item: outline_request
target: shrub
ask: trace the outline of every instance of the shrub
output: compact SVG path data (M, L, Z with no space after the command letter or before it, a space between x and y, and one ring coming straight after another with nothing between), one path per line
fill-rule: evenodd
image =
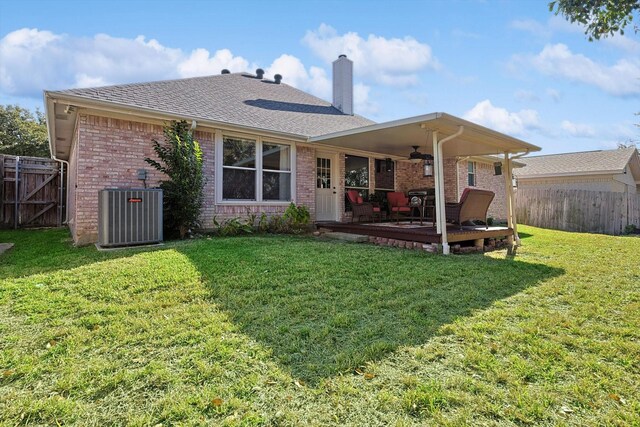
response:
M213 222L215 233L221 236L233 236L243 234L249 234L253 233L254 229L253 223L247 220L243 220L238 217L233 218L223 221L219 222L215 216Z
M232 218L224 221L219 221L214 217L213 223L214 229L214 233L223 236L228 236L244 234L257 233L290 234L298 234L307 230L310 222L310 214L307 208L303 205L297 206L292 202L282 215L274 214L270 216L263 212L260 216L247 210L247 216L245 220L239 217Z
M203 196L204 178L202 152L198 142L194 139L186 121L174 121L164 127L165 142L161 143L156 140L152 140L154 150L160 162L146 157L145 161L168 177L168 181L161 181L160 186L163 190L164 206L164 227L168 236L174 236L177 232L182 239L192 227L199 227L199 219L203 204Z
M633 234L637 233L638 229L635 224L628 224L625 228L623 232L625 235Z

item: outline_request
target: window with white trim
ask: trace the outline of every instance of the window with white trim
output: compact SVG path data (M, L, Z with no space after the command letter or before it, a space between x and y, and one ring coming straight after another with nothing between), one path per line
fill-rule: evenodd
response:
M222 146L222 201L288 202L292 200L292 151L291 146L262 140L228 136L224 136Z
M469 161L468 164L468 186L472 187L476 186L476 162Z
M359 195L366 200L369 195L369 159L366 157L347 155L345 157L345 211L350 211L351 207L347 200L346 192L349 190L357 190Z

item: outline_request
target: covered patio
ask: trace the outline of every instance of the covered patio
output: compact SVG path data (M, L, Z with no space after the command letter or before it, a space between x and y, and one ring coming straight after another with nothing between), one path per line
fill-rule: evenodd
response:
M373 125L312 138L308 140L318 148L327 147L378 153L397 161L407 161L413 146L418 146L420 151L433 157L433 172L435 196L435 206L434 210L435 226L411 227L400 225L395 227L391 224L361 224L333 222L318 224L326 228L358 234L441 245L442 254L450 254L451 243L471 241L478 243L480 239L491 238L507 238L511 244L519 245L512 179L513 160L532 152L541 150L537 146L445 113L432 113L430 114ZM446 225L444 174L444 158L467 158L472 156L493 156L501 162L506 198L506 227L466 227Z

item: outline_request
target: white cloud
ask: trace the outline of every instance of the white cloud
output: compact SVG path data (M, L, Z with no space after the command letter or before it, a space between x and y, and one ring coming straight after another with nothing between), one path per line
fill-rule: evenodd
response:
M559 102L562 96L562 94L557 90L552 88L548 88L546 91L547 96L553 101L555 102Z
M331 63L341 54L346 54L348 58L354 61L354 75L386 85L401 86L415 85L418 81L418 72L425 69L439 69L438 61L432 55L431 47L425 43L421 43L412 37L396 38L389 39L371 34L366 39L353 32L339 35L335 29L328 25L322 23L317 30L307 32L302 41L317 55L327 63Z
M514 98L519 101L522 102L539 102L540 100L539 96L535 93L533 91L521 89L517 90L514 94Z
M354 110L357 114L368 115L376 115L379 111L379 105L376 103L370 100L369 94L371 89L370 87L360 83L354 85Z
M567 120L563 120L561 124L561 128L570 135L576 137L581 137L590 138L595 136L596 132L593 126L587 124L575 123Z
M254 71L257 66L241 56L236 56L228 49L221 49L212 53L202 47L189 52L164 46L155 39L147 40L141 35L134 39L118 38L103 34L99 34L92 38L80 38L27 28L9 33L0 40L0 93L12 96L41 97L42 89L63 89L73 87L93 87L106 85L218 74L225 68L233 72ZM272 62L265 70L268 77L278 74L283 75L283 82L327 100L331 101L332 83L324 68L312 66L308 68L295 56L283 54ZM378 112L378 106L369 99L370 86L357 83L354 87L354 101L356 112L363 114ZM402 78L412 78L405 74Z
M223 67L238 71L247 71L248 60L235 56L227 49L217 51L212 57L206 49L197 49L188 54L179 49L170 48L162 45L155 39L147 40L142 36L131 39L113 37L105 34L98 34L92 38L81 38L34 29L25 28L9 33L0 40L0 91L10 95L40 97L42 89L60 89L72 87L83 87L174 78L219 73Z
M463 117L468 120L507 134L518 135L524 134L527 130L539 128L539 120L537 111L529 109L522 110L518 112L510 112L504 108L493 106L490 100L483 100L475 105L472 109L465 113Z
M514 20L509 23L510 28L526 32L540 38L550 38L555 32L574 33L582 33L584 30L579 23L572 23L568 21L562 16L552 15L546 22L542 22L531 19L526 19Z
M618 60L615 64L610 66L598 63L581 54L575 54L564 44L545 45L545 47L539 54L531 56L513 56L510 66L514 69L518 69L522 67L532 67L542 74L563 78L595 86L607 93L616 96L635 96L640 95L640 60L636 58L625 58Z
M629 53L634 54L640 54L640 42L638 41L623 35L614 35L614 36L603 38L602 42L616 48Z
M180 62L177 67L180 77L190 77L217 74L223 69L228 69L232 72L244 72L249 70L249 62L245 59L238 56L234 56L230 50L226 49L217 50L212 57L207 49L199 48L192 51L188 58Z
M510 22L509 26L514 29L527 32L535 36L547 38L551 35L551 31L548 25L540 23L541 22L531 19L525 19L521 20L515 20Z
M283 82L297 88L311 93L323 99L330 99L332 92L332 84L326 73L323 69L316 67L311 67L308 71L299 58L288 54L284 54L273 61L273 63L264 70L267 76L272 78L275 74L279 74L283 76Z

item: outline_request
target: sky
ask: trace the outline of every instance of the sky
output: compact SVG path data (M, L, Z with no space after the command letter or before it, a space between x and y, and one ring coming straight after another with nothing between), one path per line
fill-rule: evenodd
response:
M542 154L617 148L617 144L640 140L640 101L640 36L631 28L624 34L589 43L581 27L549 12L546 0L350 1L178 1L58 1L0 0L0 104L14 104L43 111L42 91L170 79L217 74L225 67L233 72L254 72L257 67L265 69L267 78L281 73L284 82L331 102L331 62L344 53L354 62L355 112L379 123L434 112L447 112L543 147Z

